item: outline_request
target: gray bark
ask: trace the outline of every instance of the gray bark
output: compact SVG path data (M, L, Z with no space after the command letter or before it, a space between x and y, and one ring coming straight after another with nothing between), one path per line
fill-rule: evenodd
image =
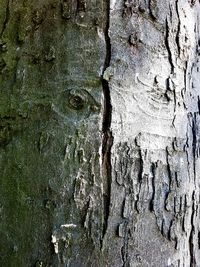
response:
M0 167L1 171L0 186L0 266L56 266L115 266L131 267L162 266L191 267L200 266L199 198L200 152L199 142L200 102L199 84L200 34L199 29L200 1L172 0L161 1L153 0L70 0L21 1L0 0Z

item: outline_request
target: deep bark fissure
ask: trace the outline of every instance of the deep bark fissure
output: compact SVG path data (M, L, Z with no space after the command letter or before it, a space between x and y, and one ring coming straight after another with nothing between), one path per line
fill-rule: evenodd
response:
M129 234L128 225L128 221L125 221L124 226L125 230L124 228L124 241L123 245L121 249L121 255L123 263L122 267L126 267L128 262L128 244Z
M172 188L173 178L170 166L169 157L170 156L169 153L168 148L166 148L166 165L168 177L168 191L166 192L165 201L164 199L165 206L165 210L168 211L168 206L167 208L168 202L168 200L167 202L170 193L171 193Z
M151 166L152 182L152 195L149 205L149 209L152 213L154 210L154 201L156 189L155 186L156 170L156 164L154 163L152 163Z
M200 249L200 232L198 232L198 249Z
M107 1L106 20L106 24L104 32L105 39L106 45L106 55L101 80L102 78L102 84L104 101L103 106L103 114L102 131L103 135L102 144L102 154L103 188L103 198L104 214L103 237L105 235L107 227L107 223L109 215L110 204L111 182L111 149L113 141L112 133L110 128L111 124L111 120L112 108L111 104L110 93L109 82L103 78L104 73L107 68L109 67L111 58L111 46L109 34L110 6L110 1Z
M186 92L187 88L187 71L188 67L188 63L186 60L185 64L184 77L184 83L185 89L184 87L184 92Z
M194 183L196 179L196 163L195 165L196 161L195 163L196 155L196 148L197 144L196 135L196 115L194 112L194 116L192 122L192 134L193 140L192 144L193 158L193 163L194 179Z
M191 223L191 230L189 238L189 242L190 254L190 267L192 267L196 266L196 263L194 251L194 242L193 238L194 240L195 227L194 223L195 207L195 191L193 191L192 200L192 206Z
M168 43L170 43L169 38L169 28L168 21L166 18L166 31L165 40L165 44L168 54L168 60L171 66L171 72L173 75L174 71L174 66L172 58L172 53L170 48L170 44Z
M103 78L103 75L106 69L110 66L111 54L111 44L109 35L109 31L110 23L109 25L110 15L110 1L108 1L107 4L107 8L106 19L107 19L105 28L104 33L106 45L106 55L104 63L102 77L101 76L103 91L104 101L103 106L104 104L103 111L103 117L102 130L103 134L109 130L110 130L111 120L112 107L111 104L110 93L109 82Z
M198 97L198 101L197 101L199 116L200 114L200 97L198 95L197 99Z
M140 212L140 209L138 207L140 199L140 194L142 186L142 182L144 169L144 163L142 153L142 151L139 145L139 151L138 149L139 157L139 165L137 177L138 179L138 191L136 195L135 205L135 209L139 215Z
M178 4L178 0L176 0L175 5L178 19L178 23L176 36L176 40L178 52L178 53L180 57L180 52L181 50L179 37L180 33L180 23L181 25L180 21L179 10Z
M138 181L141 185L142 182L143 172L143 163L144 165L143 160L141 148L139 148L139 159L140 167L138 173Z

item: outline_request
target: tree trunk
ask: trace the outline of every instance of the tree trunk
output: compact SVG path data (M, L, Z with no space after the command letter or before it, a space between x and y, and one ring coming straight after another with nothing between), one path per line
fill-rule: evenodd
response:
M200 39L199 24L200 6L199 1L191 0L118 0L61 0L29 1L0 0L0 166L1 170L0 189L0 266L14 266L59 267L65 266L124 267L168 266L175 267L200 266L199 192L200 156L200 75Z

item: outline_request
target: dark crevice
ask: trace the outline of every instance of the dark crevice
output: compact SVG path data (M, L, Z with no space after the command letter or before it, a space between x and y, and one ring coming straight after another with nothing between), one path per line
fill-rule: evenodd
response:
M193 138L192 143L193 159L193 164L194 178L194 182L196 179L196 161L195 163L196 157L196 148L197 144L196 131L196 114L195 112L192 122L192 134Z
M175 91L176 85L175 87L174 82L172 82L173 84L173 90L174 104L174 114L176 114L177 101L176 90ZM174 115L174 117L175 117L175 116Z
M143 164L144 164L143 160L142 151L140 147L139 148L138 152L139 154L139 161L138 176L137 174L138 180L138 187L139 185L137 196L135 197L137 197L135 201L135 209L139 214L140 212L139 204L140 198L140 194L142 186L143 174L144 167Z
M173 220L170 221L169 229L167 235L168 240L171 241L172 241L171 235L171 231L173 224Z
M103 73L101 79L102 79L102 83L104 99L103 115L102 132L104 133L109 130L110 130L111 120L112 109L111 102L109 85L108 81L103 78L103 75L106 69L110 66L111 56L111 44L109 34L109 28L110 10L110 1L107 1L107 20L104 33L105 37L106 47L106 55L104 64L103 69Z
M152 163L151 166L152 182L152 192L153 190L152 195L152 197L149 204L149 209L152 213L154 210L154 206L155 190L155 179L156 171L156 167L155 163Z
M190 267L195 267L196 265L195 253L194 242L195 227L194 223L195 209L195 191L193 191L192 200L192 206L191 223L191 230L189 240L190 256Z
M172 184L172 179L173 181L172 176L169 160L169 155L170 157L169 152L167 147L166 149L166 157L167 169L169 181L169 191L171 190Z
M128 221L125 221L124 224L124 240L123 245L121 249L121 256L123 263L122 267L124 267L128 265L129 267L128 260L129 260L128 249L129 235L130 235L128 227Z
M186 231L185 226L185 212L182 219L182 221L181 225L183 233L187 232Z
M162 237L163 235L165 238L165 230L164 232L165 226L165 221L166 220L162 219L161 230Z
M149 14L152 20L155 21L156 19L156 17L153 13L153 9L154 11L155 7L154 5L153 7L152 0L149 0L148 5L149 10Z
M134 204L134 208L139 215L140 211L138 207L139 198L140 190L139 188L139 192L136 196L136 199Z
M198 248L200 251L200 232L198 232Z
M103 194L104 220L103 225L102 242L106 232L108 223L108 219L110 210L110 206L111 184L111 149L113 142L112 132L110 128L111 124L112 107L111 105L110 90L108 81L103 78L104 73L106 69L110 66L111 54L111 44L109 34L110 7L110 1L106 1L106 23L104 32L106 44L106 55L103 69L102 78L101 76L102 84L104 101L103 106L103 114L102 131L103 135L102 142L102 162L103 184Z
M177 171L175 171L174 174L177 187L178 189L180 186L180 181L179 180Z
M103 117L102 130L103 134L110 130L111 120L112 108L110 98L110 94L109 85L107 81L103 79L102 80L103 91L104 99L104 104Z
M142 182L143 174L143 160L141 148L139 148L139 166L138 177L138 181L141 185Z
M170 99L169 94L172 90L171 89L170 82L170 78L169 76L166 80L166 90L164 94L165 97L168 102L172 99L171 98Z
M6 12L5 11L6 15L5 13L5 19L3 23L2 29L0 33L0 37L1 39L6 28L7 24L9 20L10 14L9 6L10 4L10 0L7 1Z
M183 203L183 201L182 203L183 199L181 195L180 200L179 211L181 212L182 211Z
M200 98L198 94L198 101L197 101L199 116L200 114Z
M174 208L173 209L175 215L177 212L176 201L177 203L177 197L174 197L174 201L173 206Z
M180 35L180 18L178 8L178 0L176 0L175 4L178 20L178 24L176 38L176 42L179 56L180 56L180 52L181 50L179 37Z
M166 30L165 41L165 45L168 52L168 59L171 66L171 73L174 73L174 66L172 58L172 54L169 43L169 28L168 21L166 18Z
M188 78L187 73L188 63L186 60L185 64L184 75L184 79L185 91L186 93L187 87L187 76Z
M166 205L169 194L171 191L172 187L172 183L173 179L171 170L169 160L169 152L167 147L166 150L166 156L167 170L169 182L169 186L168 184L169 188L168 191L166 195L165 202L165 208L167 211L167 209Z
M174 239L175 245L175 249L178 250L178 238L176 236Z

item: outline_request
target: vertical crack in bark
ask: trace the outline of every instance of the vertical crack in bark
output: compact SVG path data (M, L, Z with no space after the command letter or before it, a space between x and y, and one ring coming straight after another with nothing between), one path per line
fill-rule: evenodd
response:
M178 24L176 38L177 47L179 56L180 56L180 52L181 50L179 37L180 35L180 20L179 11L178 4L178 0L176 0L175 4L177 16L178 18Z
M140 194L142 185L142 181L144 168L144 164L142 152L141 148L139 146L139 151L138 149L139 155L139 161L138 176L137 174L138 180L138 191L136 196L135 205L135 209L138 213L139 215L140 211L139 204L140 198Z
M155 194L156 190L155 185L156 169L156 164L154 163L152 163L151 166L152 182L152 195L149 205L149 209L152 213L154 210L154 202Z
M143 160L142 151L140 147L139 150L139 164L140 168L139 166L138 177L138 181L141 185L142 181L143 173L144 165L143 167L144 163Z
M195 210L195 191L193 191L192 198L192 206L191 223L191 230L189 238L189 242L190 256L190 267L195 267L196 265L196 261L194 251L195 250L194 247L194 242L195 226L194 222Z
M184 77L184 83L185 87L184 92L185 93L187 89L187 75L188 71L187 73L188 66L188 62L186 60L185 64Z
M200 251L200 232L198 232L198 248Z
M8 0L7 3L5 15L5 19L3 23L2 29L0 33L0 37L1 39L6 28L7 24L9 20L10 14L9 6L10 4L10 0Z
M165 210L168 211L167 204L168 206L167 201L167 200L172 189L172 183L173 179L171 170L170 166L169 157L170 156L169 153L167 146L166 148L166 156L167 172L169 181L168 186L168 192L166 194L164 204L165 202Z
M111 119L112 109L110 95L110 90L108 81L103 78L103 75L106 69L109 67L111 58L111 46L110 39L108 31L109 31L110 9L110 1L106 1L106 24L104 32L106 45L106 56L104 64L103 73L101 78L102 80L103 95L104 99L103 114L102 131L103 135L102 146L102 163L103 185L103 197L104 215L103 232L102 241L106 232L108 221L110 205L111 183L111 149L113 142L112 132L110 128L111 124Z
M195 112L193 117L192 124L192 135L193 139L192 143L193 157L193 163L194 179L194 183L196 180L196 146L197 142L196 137L196 115Z
M183 213L182 226L182 230L184 234L186 232L185 223L186 218L187 206L187 198L185 194L183 202Z
M128 260L129 256L128 252L128 248L129 244L128 245L129 239L129 234L130 236L128 226L128 221L125 221L124 226L124 240L123 245L121 249L121 254L122 260L123 264L122 262L122 267L127 267L125 266L129 265Z
M166 18L166 30L165 41L165 45L168 52L168 59L171 66L171 73L174 73L174 66L172 58L172 54L169 43L169 30L170 32L169 28L168 21Z
M198 112L200 116L200 98L198 94L197 98L198 98L197 104L198 108Z

